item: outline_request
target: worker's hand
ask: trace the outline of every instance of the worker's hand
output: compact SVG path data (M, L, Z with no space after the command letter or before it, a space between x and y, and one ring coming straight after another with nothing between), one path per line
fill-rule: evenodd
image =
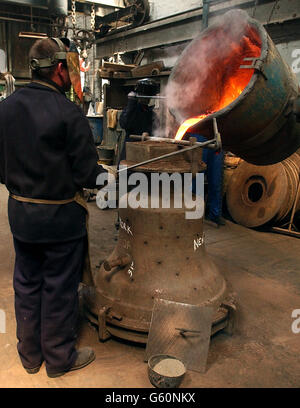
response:
M100 165L109 173L113 175L114 175L115 179L116 178L118 173L117 166L109 166L102 164Z
M128 95L128 99L136 99L137 94L136 93L132 91L132 93L131 91Z

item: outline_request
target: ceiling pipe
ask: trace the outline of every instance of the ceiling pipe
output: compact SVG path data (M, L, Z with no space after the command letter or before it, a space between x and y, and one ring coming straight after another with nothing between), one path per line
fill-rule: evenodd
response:
M20 18L4 17L0 16L0 20L4 21L17 22L29 23L30 25L31 21L31 20L28 19L28 20ZM49 26L52 24L45 22L41 23L41 24L45 25L49 25ZM36 23L36 21L33 22Z
M37 8L48 9L51 16L57 16L55 17L63 16L67 16L68 14L68 0L5 0L6 5L7 4L12 4L32 7L33 8Z
M4 3L9 4L15 4L20 5L47 9L48 7L48 0L5 0Z

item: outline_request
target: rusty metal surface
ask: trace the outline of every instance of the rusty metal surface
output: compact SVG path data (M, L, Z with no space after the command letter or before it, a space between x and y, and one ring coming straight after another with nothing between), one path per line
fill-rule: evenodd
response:
M246 162L242 162L234 172L227 190L227 205L231 216L236 222L247 227L256 227L264 224L272 220L277 215L284 204L288 193L288 178L281 163L270 166L258 166L252 165Z
M158 202L158 208L119 208L119 215L120 228L118 242L115 249L98 270L94 272L94 290L87 302L88 311L97 316L100 310L105 306L107 311L107 330L121 338L140 341L149 330L154 300L163 297L178 303L185 303L197 306L209 305L217 311L226 295L226 282L216 266L205 250L205 239L203 229L203 218L193 219L186 219L186 212L190 210L184 205L180 208L174 208L174 189L171 189L170 208L162 208L162 190ZM140 155L147 150L141 141L136 148L141 150ZM170 162L174 171L178 172L178 162ZM128 265L118 261L127 258L132 260ZM164 166L161 171L167 171ZM151 202L150 194L147 199ZM188 166L192 165L187 161Z
M229 212L233 219L238 223L247 227L258 227L272 221L273 225L286 218L293 208L296 199L299 180L300 164L300 157L297 151L295 154L282 162L271 166L258 166L252 165L246 162L242 162L234 172L227 189L227 204ZM300 210L300 199L296 204L296 211Z
M132 162L138 163L161 156L165 154L171 153L179 150L179 146L171 144L149 141L143 141L141 142L131 142L126 144L126 160ZM172 161L173 157L168 160Z
M225 154L224 159L224 165L225 169L236 169L242 161L242 159L238 157L234 157L230 156L227 154Z
M214 308L207 306L195 306L188 304L177 303L162 299L156 299L154 305L151 324L146 351L146 361L154 355L161 354L169 354L181 360L189 370L196 371L201 373L205 372L210 340Z
M111 308L113 314L122 316L121 320L108 316L108 323L125 329L148 332L154 299L163 295L173 301L202 305L208 303L217 308L221 303L226 291L226 284L212 260L206 253L203 236L203 220L186 220L184 209L136 209L120 209L120 219L124 228L120 228L118 244L113 253L108 257L108 261L130 254L133 260L132 264L124 268L117 267L108 273L103 266L95 273L95 282L97 290L96 313L100 305L105 305Z
M261 24L247 16L246 25L250 31L258 33L261 40L261 54L250 81L239 97L226 107L211 114L210 108L215 102L214 97L219 101L219 96L210 91L216 87L217 72L221 79L222 62L213 56L218 54L217 48L212 57L211 46L203 46L204 42L213 39L218 30L230 31L232 27L213 25L201 33L186 49L176 63L169 80L169 85L174 85L183 98L172 98L172 111L177 117L186 119L204 114L210 114L196 127L195 131L209 138L213 136L212 119L217 117L224 149L231 152L253 164L260 165L268 165L277 163L285 159L295 152L300 146L300 123L296 123L296 116L293 112L293 101L298 93L298 82L291 70L283 60L271 39ZM194 59L196 54L199 60L208 60L210 69L208 75L204 69L207 64L196 64ZM196 78L202 79L205 74L205 86L197 85ZM185 94L189 96L191 92L195 97L192 101L183 99ZM231 67L235 65L235 60L231 59ZM184 66L189 66L189 72L183 69ZM226 54L225 48L221 55Z
M83 286L80 291L80 295L82 299L83 310L86 317L94 326L98 326L99 340L104 341L113 336L121 338L125 340L137 343L147 344L149 331L151 322L151 313L147 326L143 327L136 327L134 320L124 319L119 316L119 320L115 319L110 309L101 306L102 302L97 298L96 288L94 288ZM226 300L226 298L221 305L215 312L212 324L211 337L221 330L231 335L233 334L235 325L235 302ZM100 305L100 310L95 309ZM133 329L134 326L136 330Z
M135 171L140 172L153 173L151 172L182 173L192 173L192 162L196 162L199 173L206 169L206 165L202 160L202 153L203 151L200 147L195 154L197 156L192 159L190 151L179 155L176 157L172 157L147 164L135 168ZM159 142L147 141L143 142L131 142L126 144L126 160L121 162L121 165L125 165L129 167L145 161L171 153L177 152L183 148L177 145Z

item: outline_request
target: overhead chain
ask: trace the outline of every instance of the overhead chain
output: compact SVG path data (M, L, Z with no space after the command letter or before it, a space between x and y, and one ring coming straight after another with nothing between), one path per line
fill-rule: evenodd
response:
M95 16L96 18L95 6L96 5L92 4L91 9L91 29L94 33L95 29Z
M95 37L94 35L96 18L95 4L93 3L91 7L91 30L81 29L78 31L76 31L76 22L77 24L76 15L76 1L72 0L71 7L72 13L71 11L71 16L73 35L73 40L78 48L81 50L80 55L83 59L87 59L88 57L87 53L87 49L90 49L94 43Z
M75 38L76 32L76 4L75 0L72 0L71 10L72 10L71 18L72 22L73 30L73 35Z

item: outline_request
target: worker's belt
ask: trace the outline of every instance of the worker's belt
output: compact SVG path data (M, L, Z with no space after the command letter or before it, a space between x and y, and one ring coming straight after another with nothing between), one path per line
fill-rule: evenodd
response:
M37 199L27 198L15 195L10 193L10 197L18 201L27 203L40 204L50 204L56 205L67 204L73 202L75 202L84 208L86 212L86 227L88 233L88 207L82 191L76 193L74 198L63 200L49 200ZM91 264L89 252L89 234L87 234L88 246L84 262L84 267L81 281L88 286L92 286L94 285L93 281L93 277L91 269Z
M15 195L10 193L10 197L18 201L26 203L41 204L59 205L66 204L70 203L75 201L75 197L71 198L72 199L60 200L49 200L39 199L27 198Z

